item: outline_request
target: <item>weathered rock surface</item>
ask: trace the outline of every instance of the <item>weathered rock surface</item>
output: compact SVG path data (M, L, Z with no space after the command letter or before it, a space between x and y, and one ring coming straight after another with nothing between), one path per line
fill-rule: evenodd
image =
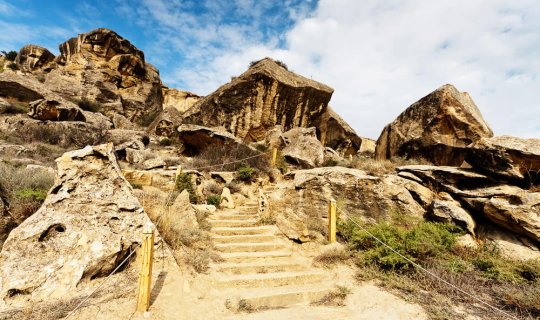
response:
M159 136L172 137L177 135L177 129L182 122L182 117L180 112L174 107L169 106L164 108L164 109L149 126L149 132L152 132Z
M158 168L162 168L166 166L166 164L164 160L158 157L157 158L153 158L151 159L145 160L142 164L145 170L148 170Z
M35 119L41 120L58 121L80 121L84 122L86 119L82 112L82 110L74 104L65 101L49 100L41 99L32 102L28 105L30 106L29 116Z
M475 235L475 230L476 224L474 220L468 212L463 209L459 203L451 199L451 196L450 199L440 200L434 200L431 205L428 211L428 216L434 220L442 222L450 223L452 222L460 226L465 230L472 235Z
M368 138L363 137L360 139L362 139L360 147L358 151L358 155L364 157L372 158L375 154L376 145L376 141Z
M391 214L403 214L420 217L425 213L425 209L417 202L406 188L395 182L396 179L401 180L402 178L395 176L386 176L382 178L368 175L363 171L341 167L326 167L306 170L299 170L291 172L287 176L294 177L294 184L298 198L295 202L298 207L297 212L313 217L326 217L329 199L340 199L345 209L355 214L359 214L368 219L388 218Z
M180 114L183 113L192 107L201 97L193 93L186 91L176 89L172 88L163 87L163 95L164 99L163 104L163 109L170 107L175 108Z
M145 62L144 54L127 40L110 30L101 28L79 35L60 45L60 54L55 61L55 66L51 66L51 71L45 76L45 83L53 92L70 100L79 100L84 98L99 103L100 111L110 117L116 114L120 114L133 121L147 126L161 110L163 99L160 80L158 71L152 66Z
M414 157L424 158L437 165L454 165L459 166L465 158L467 146L483 138L488 138L493 136L492 130L484 120L479 110L467 93L461 93L451 85L444 85L407 108L398 118L384 128L377 142L376 159L387 159L398 156L407 158Z
M294 128L288 131L283 134L283 139L285 143L285 147L281 151L284 157L290 162L298 165L304 168L313 168L322 164L324 160L324 153L325 149L321 143L316 137L316 130L314 127L310 128L305 128L297 127L299 128Z
M94 279L108 275L127 255L139 241L143 226L151 222L132 193L132 189L124 178L114 156L112 144L85 148L67 153L57 160L58 172L56 181L41 208L10 233L0 254L0 277L1 281L0 296L7 305L20 305L28 300L37 301L44 299L68 298L81 293ZM25 259L31 259L32 263L27 263Z
M4 243L9 234L17 225L15 219L13 218L8 210L9 204L7 201L7 197L3 188L0 184L0 251Z
M320 133L320 139L324 146L329 147L338 152L341 157L356 154L359 150L363 140L358 136L353 128L347 123L332 109L328 107L315 124Z
M194 125L186 125L184 124L177 128L179 141L184 144L184 153L191 154L196 154L211 146L215 146L228 145L235 146L243 142L231 134L219 128L212 128Z
M289 130L295 127L307 127L315 125L321 115L325 112L334 89L325 85L298 75L289 71L271 59L267 58L254 64L244 73L200 100L184 114L184 123L203 124L207 126L221 126L239 138L247 142L254 142L263 140L267 131L278 124L283 126L284 130Z
M26 72L30 72L34 70L42 68L47 65L55 59L55 57L48 49L35 45L26 45L20 49L15 61L21 71Z
M222 193L220 197L220 206L224 208L233 209L235 208L235 204L231 194L230 188L224 187Z
M500 136L492 138L484 138L476 142L469 147L468 155L465 160L476 169L494 175L514 179L525 180L529 183L534 184L540 184L540 139L526 139L508 136Z

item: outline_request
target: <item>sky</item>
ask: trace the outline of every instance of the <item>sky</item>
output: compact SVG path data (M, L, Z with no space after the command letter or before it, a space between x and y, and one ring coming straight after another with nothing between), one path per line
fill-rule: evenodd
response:
M461 91L469 92L496 135L506 134L527 138L540 138L540 2L536 0L460 0L444 1L422 0L271 0L202 0L194 1L172 0L122 0L58 1L0 0L0 50L17 50L25 44L42 45L58 55L58 45L72 37L99 27L111 28L145 52L146 60L158 68L165 85L205 96L247 69L249 62L269 56L285 62L290 70L326 84L336 89L329 104L362 136L376 139L386 124L392 121L411 104L446 83L451 83Z

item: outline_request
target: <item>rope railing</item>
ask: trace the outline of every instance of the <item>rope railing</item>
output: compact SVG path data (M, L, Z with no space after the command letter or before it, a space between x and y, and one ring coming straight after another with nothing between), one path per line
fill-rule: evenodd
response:
M103 281L103 282L88 294L85 298L80 301L74 309L70 311L64 319L66 320L71 318L75 313L79 309L83 306L85 302L89 300L95 293L105 285L117 271L123 267L136 252L136 251L141 245L140 243L136 243L134 247L130 248L130 252L118 265ZM191 168L188 170L199 170L211 168L215 167L219 167L227 165L241 162L258 157L269 154L273 150L266 152L262 152L256 155L251 156L236 160L219 164L206 166L195 168ZM164 205L162 212L159 217L154 226L155 226L156 230L165 214L165 211L169 204L172 199L175 190L174 186L169 192ZM174 182L176 182L178 175L182 172L180 166L176 172L174 176Z
M466 291L462 289L448 281L431 271L410 259L402 254L379 238L352 218L348 212L342 208L338 207L338 211L344 214L346 218L368 235L385 247L412 265L419 270L423 271L423 272L441 282L467 296L501 314L511 319L519 320L520 319L499 308Z

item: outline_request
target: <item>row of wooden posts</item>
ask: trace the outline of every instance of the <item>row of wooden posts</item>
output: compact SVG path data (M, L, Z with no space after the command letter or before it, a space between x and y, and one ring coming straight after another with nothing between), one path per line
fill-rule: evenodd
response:
M149 225L144 229L143 233L141 253L142 253L142 261L141 270L139 274L137 304L136 310L139 311L144 312L148 311L150 304L153 256L154 252L154 243L155 233L153 227ZM337 218L336 201L332 199L329 201L328 210L328 241L332 243L336 242L336 226ZM272 166L276 165L278 151L277 148L273 148L271 162Z

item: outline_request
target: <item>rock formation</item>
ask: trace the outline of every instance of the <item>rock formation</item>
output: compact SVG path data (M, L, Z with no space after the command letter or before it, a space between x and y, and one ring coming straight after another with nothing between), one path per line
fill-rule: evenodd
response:
M313 126L312 128L295 128L283 133L283 139L285 146L281 151L284 157L290 162L304 168L312 168L319 166L323 163L325 149L317 138L316 135L316 130Z
M21 71L26 72L31 72L37 69L42 68L47 65L55 59L55 57L48 49L35 45L27 45L21 48L15 60L15 62L18 66Z
M5 192L1 184L0 187L0 251L4 243L9 234L17 225L15 220L8 210L9 206Z
M320 132L320 139L324 146L329 147L338 152L340 156L354 155L360 150L363 140L356 133L334 110L328 107L315 124Z
M0 296L6 304L15 306L23 304L28 300L37 301L44 299L68 298L80 293L93 280L108 275L135 247L139 241L143 226L151 223L137 200L132 194L132 189L123 176L114 156L112 144L85 148L67 153L57 160L58 172L56 181L41 208L10 233L0 254Z
M83 114L81 109L72 103L61 102L56 100L50 100L40 99L29 103L30 109L29 115L33 118L39 120L62 121L80 121L84 122L86 119Z
M235 146L242 143L238 138L227 132L218 128L211 128L194 125L186 125L188 124L178 127L178 134L177 136L184 147L183 152L187 154L197 154L199 153L208 147L213 146L226 145Z
M183 113L192 107L195 103L201 99L201 97L193 93L186 91L176 89L172 88L163 87L163 109L170 107L175 108L180 114Z
M203 98L184 114L184 123L203 124L207 126L222 126L239 138L247 142L253 142L263 140L267 131L279 123L286 131L296 127L306 127L313 126L325 111L333 92L332 88L318 82L303 77L289 71L271 59L267 58L254 64L245 72L209 95Z
M408 158L424 158L438 165L461 165L466 155L467 146L483 138L488 138L493 136L491 129L484 120L480 112L468 94L459 92L453 85L444 85L418 101L405 110L398 118L384 128L377 142L376 159L387 159L398 156Z
M498 137L481 139L470 146L466 159L468 163L478 170L497 176L513 180L524 181L528 184L540 184L540 139L525 139L508 136L500 136Z

